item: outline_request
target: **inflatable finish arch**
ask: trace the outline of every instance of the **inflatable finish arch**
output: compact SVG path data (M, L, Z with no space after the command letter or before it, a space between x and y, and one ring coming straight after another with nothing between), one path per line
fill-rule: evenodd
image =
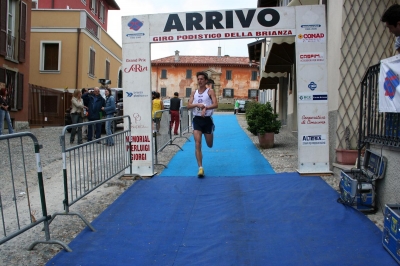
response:
M298 123L298 172L306 174L311 173L324 173L329 172L329 138L327 78L326 45L326 28L325 9L324 5L304 6L213 11L199 11L164 14L155 14L126 16L122 18L123 87L128 96L124 97L124 114L132 117L132 150L136 150L134 146L153 143L152 132L151 105L151 64L150 47L151 43L247 38L265 38L281 36L295 36L296 40L297 103ZM133 171L144 176L152 176L154 172L154 152L152 147L149 151L134 152L132 157Z

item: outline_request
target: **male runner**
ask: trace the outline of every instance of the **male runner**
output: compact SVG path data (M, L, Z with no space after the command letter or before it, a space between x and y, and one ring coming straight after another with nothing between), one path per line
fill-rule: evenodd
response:
M214 91L212 88L213 81L208 79L207 73L203 72L199 72L196 74L199 88L196 91L192 92L187 106L188 109L192 109L193 117L193 133L195 141L195 154L199 169L198 172L198 177L204 177L204 171L202 163L202 135L204 134L207 146L210 148L213 146L213 138L214 124L212 119L213 109L217 108L218 104L216 96Z

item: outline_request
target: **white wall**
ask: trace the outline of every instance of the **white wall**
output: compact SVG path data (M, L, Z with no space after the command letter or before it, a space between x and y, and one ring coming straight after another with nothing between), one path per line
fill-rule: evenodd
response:
M328 0L327 20L327 57L326 55L328 66L327 65L328 75L328 92L329 96L328 105L328 110L333 111L337 110L339 105L339 99L338 90L341 81L339 69L341 62L342 58L341 54L342 32L342 20L343 0Z

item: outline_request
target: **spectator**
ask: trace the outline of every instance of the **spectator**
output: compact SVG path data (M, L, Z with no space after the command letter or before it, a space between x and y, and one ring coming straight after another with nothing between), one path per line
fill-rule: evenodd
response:
M88 129L87 125L84 125L83 127L82 125L83 139L87 139L87 127ZM88 122L88 112L85 107L83 117L83 121L82 121L83 123ZM82 97L82 99L84 95L88 94L88 89L84 88L83 87L81 91ZM87 103L84 102L84 106L88 106Z
M399 41L400 33L400 5L398 4L394 4L388 8L384 13L381 19L382 22L384 22L390 33L394 34L396 38L395 46L395 50L399 53L400 53L400 39Z
M88 107L85 107L82 98L81 99L82 94L80 90L79 89L75 89L71 101L71 113L70 111L71 119L71 123L74 124L78 124L83 122L83 116L84 110ZM78 127L73 127L71 131L70 140L70 144L74 143L74 138L77 130L78 134L78 144L82 144L82 127L80 126Z
M6 119L6 120L8 127L9 134L13 134L14 132L9 112L10 106L8 105L7 98L7 91L5 88L1 88L0 91L0 135L2 135L4 119Z
M162 101L160 98L160 94L159 92L155 92L153 101L152 102L152 115L153 121L156 125L154 130L154 124L153 127L153 133L159 133L161 117L162 117L162 112L155 113L158 111L160 111L164 109L164 106Z
M101 109L105 112L106 118L113 118L116 110L115 100L111 93L111 89L107 88L105 90L105 94L106 98L105 105L106 106ZM111 123L114 122L110 120L105 122L105 128L107 136L109 136L113 134L111 130ZM110 146L114 146L114 141L112 137L107 137L105 145Z
M100 94L100 89L96 86L93 91L93 94L89 93L83 96L82 97L84 101L87 105L89 114L88 119L90 121L95 121L100 120L100 112L102 112L102 107L106 106L105 105L105 100ZM102 123L100 122L95 124L95 131L96 139L100 139L101 135L101 129ZM88 142L92 141L93 135L93 126L88 126ZM101 144L101 142L97 140L97 143Z
M234 105L234 114L237 114L238 112L239 107L240 103L239 105L239 101L240 100L236 99Z
M170 101L170 112L171 116L170 127L171 131L175 123L174 130L174 135L178 135L178 130L180 119L179 115L179 111L181 106L181 99L178 97L180 93L176 92L175 91L174 96Z

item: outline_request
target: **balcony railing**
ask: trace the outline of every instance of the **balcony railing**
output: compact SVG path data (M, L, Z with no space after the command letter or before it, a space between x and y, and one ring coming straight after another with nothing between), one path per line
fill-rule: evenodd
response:
M86 29L97 38L99 38L98 33L99 35L99 26L89 17L91 16L87 16L86 23Z
M362 148L365 144L370 143L378 144L386 146L400 147L400 113L387 113L379 112L378 103L379 87L378 85L380 69L380 64L369 67L362 81L361 86L360 124L359 125L359 148Z
M13 60L17 60L17 42L15 37L9 34L6 35L7 40L6 53L6 58L9 59Z

